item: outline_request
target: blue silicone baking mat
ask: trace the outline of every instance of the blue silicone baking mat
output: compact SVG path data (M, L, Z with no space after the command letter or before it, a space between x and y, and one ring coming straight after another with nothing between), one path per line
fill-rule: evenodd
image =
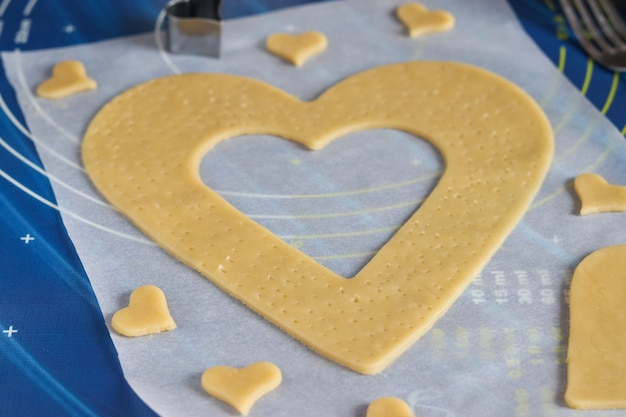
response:
M127 383L102 312L81 261L67 232L61 214L65 208L59 206L24 115L37 110L20 105L13 86L8 80L4 65L0 69L0 194L2 200L0 272L0 416L56 416L79 415L110 416L139 416L156 414L135 393ZM165 3L157 0L116 1L106 2L91 0L1 0L0 5L0 49L4 51L35 51L89 44L94 42L154 32ZM597 65L584 54L570 32L556 1L548 0L510 0L510 4L526 31L562 74L623 134L626 130L626 100L624 76ZM226 0L223 11L225 19L262 14L311 2L290 0ZM563 391L563 385L546 391L543 408L528 410L528 391L521 387L514 398L516 415L551 415L551 401L561 407L553 398ZM435 347L446 337L453 337L461 347L469 335L459 326L453 336L436 329L431 335ZM557 362L564 356L563 329L552 329L556 343L552 354ZM477 286L470 295L475 303L498 299L497 293L486 294ZM550 288L535 293L535 301L548 303L561 296ZM423 415L442 416L454 415L432 408L423 410ZM487 328L478 337L485 343L493 336ZM520 372L515 359L511 359L510 373ZM536 336L531 327L523 336L532 340ZM519 337L503 329L503 338ZM525 293L517 290L516 297L525 300ZM357 408L354 416L364 415L364 410ZM521 273L513 278L521 283L524 278Z

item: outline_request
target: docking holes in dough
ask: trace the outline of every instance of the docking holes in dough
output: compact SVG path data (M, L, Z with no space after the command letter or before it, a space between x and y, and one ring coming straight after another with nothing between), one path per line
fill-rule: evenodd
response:
M373 374L382 370L431 328L476 276L524 214L544 179L553 154L553 137L549 122L538 105L516 85L483 69L451 62L412 62L374 68L345 79L314 100L306 103L268 84L240 76L217 74L185 74L156 79L130 89L112 100L95 116L84 137L83 162L95 186L109 201L166 250L206 276L212 282L320 354L360 373ZM231 204L203 183L198 170L203 156L221 141L247 134L269 134L292 140L315 151L353 130L395 128L429 140L441 153L447 166L441 180L421 206L358 274L348 280L325 268L234 208Z

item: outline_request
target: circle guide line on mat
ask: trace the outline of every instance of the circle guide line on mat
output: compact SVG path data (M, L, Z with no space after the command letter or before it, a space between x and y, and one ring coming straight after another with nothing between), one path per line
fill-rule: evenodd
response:
M411 179L379 186L367 188L329 193L303 194L273 194L253 193L233 191L215 190L221 195L248 198L284 199L313 199L330 198L350 196L378 192L407 186L427 180L440 177L443 173L443 169L438 171Z
M58 184L76 194L90 201L105 207L113 209L113 207L99 198L91 196L76 188L66 183L37 165L17 151L0 137L0 145L15 157L22 162L38 173L46 177L50 180Z
M615 96L615 94L619 84L619 73L614 71L612 79L612 83L606 100L601 112L605 116L612 104Z
M120 236L137 242L156 246L156 244L149 240L122 233L114 230L93 222L70 211L58 205L53 203L35 192L21 183L1 169L0 170L0 176L24 192L47 206L56 210L61 213L66 214L86 224L114 235Z
M81 166L76 164L58 153L39 139L32 134L13 114L8 107L1 94L0 95L0 107L9 120L22 134L28 138L40 148L62 161L66 164L80 171L85 172L84 168Z

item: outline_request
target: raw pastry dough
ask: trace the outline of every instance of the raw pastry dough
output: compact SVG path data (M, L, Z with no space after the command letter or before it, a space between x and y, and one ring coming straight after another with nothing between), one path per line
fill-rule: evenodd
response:
M392 397L383 397L372 402L368 407L366 417L415 417L410 408L405 402L400 399Z
M464 64L448 62L412 62L374 68L345 79L311 102L303 102L269 85L241 76L218 74L185 74L156 79L132 88L112 100L95 116L86 132L82 149L85 167L94 184L109 201L170 253L207 276L211 281L319 353L360 373L373 374L382 370L428 330L478 274L523 215L540 187L553 155L553 132L541 108L517 86L490 72ZM264 133L284 137L316 150L352 131L379 128L399 129L429 140L442 152L447 168L437 185L421 206L355 277L348 280L328 270L234 208L231 204L204 184L198 173L203 155L220 142L239 135Z
M84 65L79 61L69 60L60 62L54 66L52 76L40 84L36 91L37 95L43 98L53 99L57 99L69 96L84 91L96 89L98 84L92 79L88 77Z
M601 249L587 256L577 267L572 278L570 293L570 328L567 358L568 370L565 400L570 407L580 409L603 409L626 408L626 322L624 315L626 296L626 244Z
M274 54L286 60L296 66L301 66L312 57L324 51L327 47L327 40L324 34L315 31L311 31L295 35L281 33L270 35L266 41L266 48Z
M415 38L427 34L435 32L443 32L451 30L455 24L454 16L449 12L441 10L429 10L420 3L408 3L398 7L396 13L398 18L406 27L411 38Z
M578 176L574 182L574 187L579 197L581 204L580 214L583 215L607 212L619 212L626 211L626 186L616 185L609 184L603 177L597 174L586 173Z
M282 374L279 368L275 365L269 362L259 362L240 369L226 366L217 366L207 369L203 374L201 380L201 385L206 392L219 399L229 404L242 414L247 415L256 401L264 395L278 387L282 380Z
M146 285L137 288L131 292L129 306L118 311L113 315L111 323L112 327L120 334L131 337L157 333L170 330L175 329L176 325L169 312L165 295L161 289L152 285Z

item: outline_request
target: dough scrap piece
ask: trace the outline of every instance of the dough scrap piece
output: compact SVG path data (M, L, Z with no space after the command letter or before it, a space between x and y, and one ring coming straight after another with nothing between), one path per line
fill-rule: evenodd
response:
M574 182L574 187L578 195L581 202L580 214L583 215L607 212L621 212L626 211L626 186L609 184L603 177L597 174L589 173L585 173L578 176Z
M63 98L81 92L91 90L97 88L97 82L89 77L86 72L84 65L79 61L69 60L59 62L54 66L51 77L40 84L36 90L37 95L43 98L54 99Z
M570 288L570 328L567 358L568 370L565 400L570 407L578 409L605 409L626 408L626 321L623 313L626 300L626 245L618 245L604 248L590 254L575 269Z
M443 10L430 10L420 3L408 3L399 6L396 12L398 18L406 27L411 38L415 38L424 35L436 32L443 32L451 30L455 24L455 17L450 13Z
M272 53L282 58L296 66L301 66L312 57L326 50L328 42L324 34L316 31L310 31L299 34L294 34L279 33L270 35L266 41L266 48Z
M372 402L368 407L366 417L416 417L406 402L400 399L393 397L382 397Z
M145 285L134 289L131 293L128 306L118 311L113 315L111 323L112 327L119 333L125 336L134 337L158 333L176 328L176 324L170 314L165 295L161 289L152 285Z
M373 374L381 371L432 327L485 265L526 211L550 166L554 147L551 127L540 107L520 88L493 73L466 64L420 61L377 67L352 76L329 89L314 101L304 102L263 82L239 76L219 74L183 74L152 80L122 93L101 109L87 129L82 148L84 165L95 186L110 202L171 254L201 272L212 282L320 354L360 373ZM439 182L421 206L358 274L349 280L335 274L243 214L201 180L198 169L203 156L219 142L244 134L269 134L285 138L315 150L354 130L395 128L429 140L442 154L447 167Z
M258 362L243 368L234 368L227 366L217 366L206 369L201 378L201 384L204 390L211 395L229 404L242 414L247 415L256 401L279 386L282 380L282 374L279 368L275 365L269 362Z

